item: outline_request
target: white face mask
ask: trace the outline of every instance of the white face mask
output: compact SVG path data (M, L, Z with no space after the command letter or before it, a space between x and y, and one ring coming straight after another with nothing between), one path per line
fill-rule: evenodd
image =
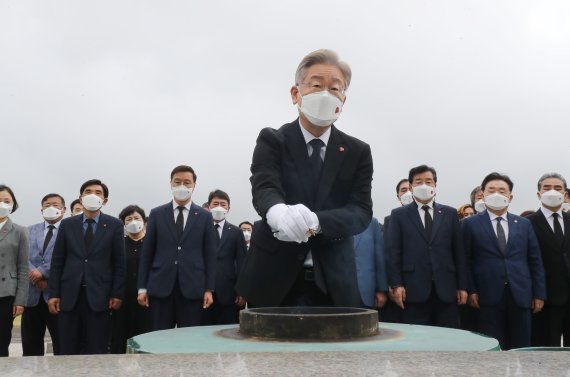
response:
M193 188L189 188L183 185L179 185L179 186L172 187L172 192L174 199L178 200L179 201L185 201L191 198L193 192Z
M58 219L61 215L61 210L57 208L51 206L46 208L45 207L42 211L42 215L43 217L46 221L50 221Z
M561 210L565 212L568 212L566 211L570 210L570 203L563 203L561 207Z
M244 236L245 240L246 241L250 241L251 237L251 232L247 231L243 231Z
M134 220L127 224L126 223L125 229L128 233L132 234L136 234L143 230L144 226L144 222L139 220Z
M408 191L400 196L400 201L402 205L406 205L412 203L413 201L413 195L411 191Z
M555 190L551 190L541 193L540 198L541 202L546 206L551 207L557 207L561 205L564 201L564 195L559 192Z
M413 195L416 199L424 201L432 199L435 195L435 187L434 187L424 184L421 185L413 187L412 188Z
M494 210L501 210L509 206L509 199L505 196L496 192L485 197L484 200L487 207Z
M0 218L4 218L8 216L12 211L13 205L2 202L0 204Z
M85 209L89 211L96 211L100 209L103 205L103 199L102 199L98 196L94 194L91 194L84 196L81 198L81 202L84 208Z
M311 123L320 127L328 127L337 120L341 113L343 104L341 100L328 92L326 89L322 91L313 93L302 96L301 104L299 108L300 110Z
M227 212L228 211L224 208L220 206L218 206L211 209L210 210L210 211L212 214L213 219L216 221L220 221L225 219Z
M476 212L481 212L487 209L486 208L485 202L482 198L474 203L474 207Z

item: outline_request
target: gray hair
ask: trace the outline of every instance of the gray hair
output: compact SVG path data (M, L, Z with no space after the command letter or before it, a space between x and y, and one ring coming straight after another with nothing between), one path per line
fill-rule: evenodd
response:
M310 53L303 58L298 67L295 74L295 84L299 86L303 80L309 67L318 64L327 64L336 66L343 74L345 82L345 90L349 88L352 74L350 67L346 62L340 61L336 52L326 49L321 49Z
M567 188L567 183L563 176L557 173L546 173L541 176L538 182L538 191L542 190L541 189L542 182L546 179L551 178L555 178L561 180L563 183L565 191Z

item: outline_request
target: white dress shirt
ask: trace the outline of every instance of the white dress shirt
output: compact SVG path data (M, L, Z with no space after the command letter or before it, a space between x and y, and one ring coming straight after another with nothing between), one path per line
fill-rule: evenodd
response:
M312 155L312 146L308 143L315 139L319 139L323 141L324 145L321 149L320 154L322 160L324 161L325 156L326 152L326 147L330 138L331 130L330 126L320 137L316 137L309 132L304 128L300 124L300 128L304 138L306 144L309 157Z
M421 208L425 205L426 205L430 208L429 209L428 211L433 221L433 214L434 200L432 199L429 203L425 204L418 202L416 202L416 203L418 207L418 212L421 220L424 227L425 229L425 212L423 208Z
M545 217L548 223L553 231L554 233L554 218L553 214L554 212L543 206L541 206L540 210L541 210ZM562 212L563 212L561 208L555 213L558 213L558 221L560 224L562 229L563 235L565 231L564 227L564 224Z
M508 241L509 228L507 214L509 212L505 212L504 214L500 216L502 218L501 225L504 231L505 235L505 239ZM491 222L496 236L497 234L497 225L498 221L496 220L499 216L498 216L490 211L487 211L490 217Z
M219 234L220 239L221 239L223 231L223 228L225 224L225 219L218 222L214 222L214 227L217 223L219 226L219 228L217 230Z
M187 221L190 209L192 203L191 201L184 206L183 215L183 228L184 230ZM174 221L176 222L179 210L178 209L179 204L175 201L173 201L174 217Z

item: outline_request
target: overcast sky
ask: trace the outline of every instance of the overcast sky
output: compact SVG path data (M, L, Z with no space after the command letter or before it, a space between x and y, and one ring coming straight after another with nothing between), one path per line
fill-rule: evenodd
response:
M425 162L438 170L438 201L455 207L467 202L472 188L488 173L495 170L509 174L515 183L512 212L537 208L536 181L543 172L555 171L570 177L568 158L570 147L570 1L508 1L368 1L248 0L176 1L48 1L0 0L0 183L11 185L22 207L11 218L24 226L41 221L40 200L47 192L59 192L70 202L79 195L79 187L86 179L99 178L110 186L110 199L104 211L115 216L127 204L137 203L147 210L171 200L169 174L175 165L190 164L199 175L193 201L201 204L213 188L226 190L232 199L229 222L257 219L251 204L249 165L257 134L264 127L278 127L298 117L289 95L296 67L304 55L319 48L331 48L353 67L353 78L338 128L371 144L374 161L373 201L375 215L382 219L395 205L395 184L412 167Z

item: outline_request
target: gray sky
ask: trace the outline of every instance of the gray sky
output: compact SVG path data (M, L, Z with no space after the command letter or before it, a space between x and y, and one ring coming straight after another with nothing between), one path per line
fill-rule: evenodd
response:
M296 66L304 55L319 48L332 48L353 67L353 79L338 128L371 144L375 168L373 186L374 214L381 219L395 206L395 184L411 167L425 162L438 170L438 201L455 207L467 202L470 191L493 169L509 174L515 183L512 212L537 208L536 181L543 172L556 171L570 177L567 157L570 150L570 5L569 1L457 1L259 1L46 1L0 0L0 182L11 185L22 207L11 218L23 226L40 221L40 198L48 192L59 192L70 202L79 195L79 185L89 178L99 178L110 186L110 200L104 211L113 215L132 202L148 210L170 200L169 173L176 164L190 164L199 175L193 201L201 204L213 188L227 190L233 202L227 219L234 223L258 218L251 205L249 164L257 135L262 127L278 127L298 116L289 96Z

